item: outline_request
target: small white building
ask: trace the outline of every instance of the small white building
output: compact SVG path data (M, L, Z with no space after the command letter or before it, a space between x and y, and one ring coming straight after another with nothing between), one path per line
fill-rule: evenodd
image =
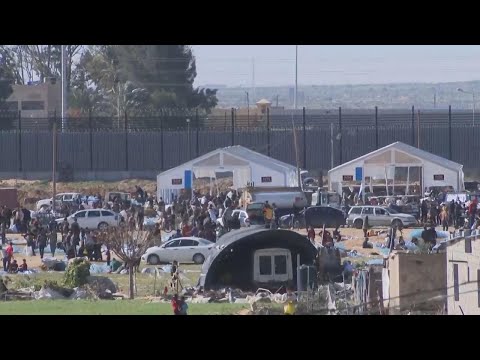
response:
M177 195L183 190L193 189L193 182L194 178L208 178L213 180L217 178L217 174L233 173L233 187L237 189L252 185L258 187L298 187L298 177L297 168L291 165L259 153L239 145L217 149L183 164L179 166L160 173L157 177L157 198L162 197L167 204L171 201L172 195Z
M480 236L477 230L474 235L464 236L451 239L446 242L447 292L447 307L448 315L480 315Z
M359 187L362 183L372 191L373 187L378 186L386 187L387 183L391 195L397 189L402 188L402 193L413 194L419 194L431 187L452 187L456 191L464 191L464 180L463 165L454 162L420 149L411 146L401 142L396 142L331 169L328 173L330 190L338 191L341 195L343 187Z

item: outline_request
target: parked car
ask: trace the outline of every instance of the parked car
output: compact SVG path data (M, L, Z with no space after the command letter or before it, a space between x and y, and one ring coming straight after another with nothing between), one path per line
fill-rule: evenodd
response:
M235 209L237 210L233 210L232 215L233 216L237 213L239 214L240 226L242 227L246 227L250 226L250 221L247 212L243 210L241 210ZM222 218L217 219L217 224L223 227L224 227L224 216L220 217Z
M81 194L77 193L60 193L55 196L57 206L61 206L61 204L65 202L69 203L75 202L82 198ZM52 205L52 198L48 199L43 199L38 201L36 205L36 210L38 211L43 208L46 209L51 207Z
M350 210L347 219L347 224L358 229L362 228L365 217L368 216L368 220L369 226L375 227L376 226L383 226L388 227L392 226L402 228L416 225L417 223L415 217L409 214L400 213L390 208L375 206L353 206Z
M125 203L126 203L129 207L132 201L131 195L130 193L118 192L107 192L105 195L105 199L109 204L113 204L114 199L118 197L121 201Z
M303 210L302 210L296 218L294 223L292 225L293 218L293 214L291 214L280 217L279 224L281 228L289 228L293 226L295 228L305 228L311 226L315 228L322 228L324 225L328 228L338 228L346 223L344 212L336 208L328 206L313 206Z
M211 250L215 245L214 243L204 239L196 237L180 237L182 238L173 239L160 246L150 247L142 257L142 260L151 265L156 265L162 263L170 263L175 260L181 263L189 263L202 264L208 256Z
M67 219L68 223L71 224L74 222L74 218L76 218L80 228L98 229L103 230L110 226L118 226L120 221L120 216L112 211L110 210L98 209L93 210L81 210L71 215ZM56 220L58 226L62 223L64 219L60 218Z

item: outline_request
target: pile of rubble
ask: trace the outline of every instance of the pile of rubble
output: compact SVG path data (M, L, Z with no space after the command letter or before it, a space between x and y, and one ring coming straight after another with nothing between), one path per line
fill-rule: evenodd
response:
M201 291L199 288L189 287L183 289L180 295L185 297L187 303L195 304L220 303L249 304L250 308L247 313L250 314L274 314L283 312L282 308L277 306L271 306L275 304L285 304L287 299L287 294L273 293L266 289L260 288L255 292L245 292L239 289L224 288L216 291L215 290ZM350 308L350 313L353 306L353 290L351 284L335 283L319 286L318 289L297 293L298 301L297 314L333 314L348 313ZM171 296L160 296L162 297L150 298L150 302L162 302L166 303L171 300Z
M86 285L81 287L77 287L72 289L66 288L56 285L46 283L37 292L34 287L25 288L14 290L9 290L2 279L0 277L0 300L8 301L9 300L55 300L59 299L66 300L84 300L111 299L124 298L124 295L117 293L117 289L112 280L106 277L98 276L89 276Z

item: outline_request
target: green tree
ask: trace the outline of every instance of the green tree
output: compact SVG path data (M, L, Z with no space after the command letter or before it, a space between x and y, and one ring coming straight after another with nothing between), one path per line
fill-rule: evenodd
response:
M163 108L200 108L208 111L217 105L216 90L194 88L193 84L197 74L195 58L190 47L183 45L121 45L115 47L119 68L120 79L128 79L137 87L145 90L150 94L148 104L150 111L158 111Z

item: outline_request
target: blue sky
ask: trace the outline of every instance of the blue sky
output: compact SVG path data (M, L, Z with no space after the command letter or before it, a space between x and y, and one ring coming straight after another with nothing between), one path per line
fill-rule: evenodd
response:
M480 46L476 45L300 45L298 52L298 85L370 84L408 82L426 82L430 83L480 80ZM196 57L198 74L195 85L216 84L251 87L252 83L252 58L255 63L255 86L268 86L293 85L295 77L295 45L194 45L193 49Z

